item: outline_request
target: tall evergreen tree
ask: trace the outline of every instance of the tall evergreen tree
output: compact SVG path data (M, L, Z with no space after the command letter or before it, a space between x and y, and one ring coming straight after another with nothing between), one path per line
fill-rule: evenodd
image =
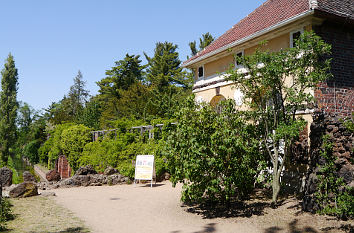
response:
M149 57L145 52L144 54L148 62L147 75L147 79L152 85L157 87L160 91L167 87L171 84L175 84L185 86L188 84L186 80L185 74L180 66L181 62L179 58L179 55L177 51L178 46L166 41L165 43L160 42L156 43L156 46L154 52L154 57Z
M204 34L203 33L201 38L199 38L199 51L197 48L196 41L191 42L190 41L189 46L191 50L191 55L194 56L200 51L207 47L210 44L214 41L214 37L208 32Z
M79 70L73 81L74 81L74 84L70 87L69 96L68 94L71 103L72 113L73 117L77 117L80 111L83 107L86 102L89 95L89 90L85 89L86 83L87 82L83 80L83 76L80 70Z
M96 84L100 87L99 92L98 99L100 103L100 107L102 108L101 124L104 128L106 126L106 122L115 119L120 116L122 116L122 113L124 106L121 105L120 100L126 93L131 87L144 81L144 72L145 66L141 65L140 55L132 55L126 54L125 58L121 60L115 62L115 66L110 69L106 71L106 77Z
M13 56L9 54L1 74L2 75L1 84L2 89L0 97L0 139L1 161L3 165L7 163L10 152L10 147L15 144L16 140L16 121L18 104L17 100L18 80L18 73Z

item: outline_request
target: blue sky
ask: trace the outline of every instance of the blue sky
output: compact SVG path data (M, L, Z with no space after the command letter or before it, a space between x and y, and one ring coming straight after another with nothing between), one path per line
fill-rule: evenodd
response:
M141 1L135 0L60 0L55 1L42 0L2 1L0 19L0 64L1 70L7 55L12 52L19 72L19 85L18 100L26 102L38 110L47 107L53 102L59 101L68 91L79 69L83 73L84 78L87 82L87 87L92 95L96 94L98 89L95 83L105 77L105 71L113 66L115 61L122 59L126 53L143 55L143 51L152 56L156 41L169 41L178 45L181 61L185 60L190 53L188 43L199 38L204 32L209 32L214 36L218 37L265 1L261 0L236 1L218 0L189 1L185 0L176 1L160 0Z

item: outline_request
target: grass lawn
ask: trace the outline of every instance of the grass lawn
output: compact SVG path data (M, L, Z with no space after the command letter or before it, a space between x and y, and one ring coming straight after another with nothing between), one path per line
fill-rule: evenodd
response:
M18 233L86 233L91 231L88 228L84 226L84 222L76 217L68 210L56 204L52 197L45 197L37 196L35 197L16 199L12 199L10 200L13 205L12 209L15 216L14 220L8 222L7 226L8 230L5 232Z

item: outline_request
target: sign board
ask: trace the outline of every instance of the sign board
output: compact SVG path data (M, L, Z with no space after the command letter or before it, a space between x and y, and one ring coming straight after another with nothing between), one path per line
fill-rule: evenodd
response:
M154 170L154 156L152 155L137 155L136 159L135 172L135 180L151 180L152 182Z

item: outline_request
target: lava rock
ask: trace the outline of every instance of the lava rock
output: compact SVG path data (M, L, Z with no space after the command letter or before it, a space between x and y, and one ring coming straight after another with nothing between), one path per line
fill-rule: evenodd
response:
M104 175L112 175L118 173L118 170L112 167L107 167L104 172Z
M28 171L24 171L23 174L23 178L24 182L36 182L36 180L34 176Z
M0 180L2 184L3 188L5 186L11 186L12 182L12 174L13 176L12 170L6 167L2 167L1 169L0 167Z
M55 196L57 195L53 192L42 192L40 195L44 197Z
M64 179L57 183L59 187L71 187L80 186L81 184L78 180L73 177L69 177L71 178Z
M11 198L24 197L22 198L34 196L38 195L38 189L35 183L31 182L24 182L22 183L17 185L10 190L9 191L9 195Z
M50 171L46 173L46 179L49 181L60 181L61 178L59 173L55 170L50 170Z
M84 167L81 167L77 170L75 174L78 175L84 175L93 174L97 174L97 173L91 165L88 165Z
M88 186L90 183L90 176L84 175L75 175L71 178L75 180L75 183L79 184L79 186Z
M102 174L91 174L93 175L89 175L90 179L90 183L96 183L107 184L107 176Z

